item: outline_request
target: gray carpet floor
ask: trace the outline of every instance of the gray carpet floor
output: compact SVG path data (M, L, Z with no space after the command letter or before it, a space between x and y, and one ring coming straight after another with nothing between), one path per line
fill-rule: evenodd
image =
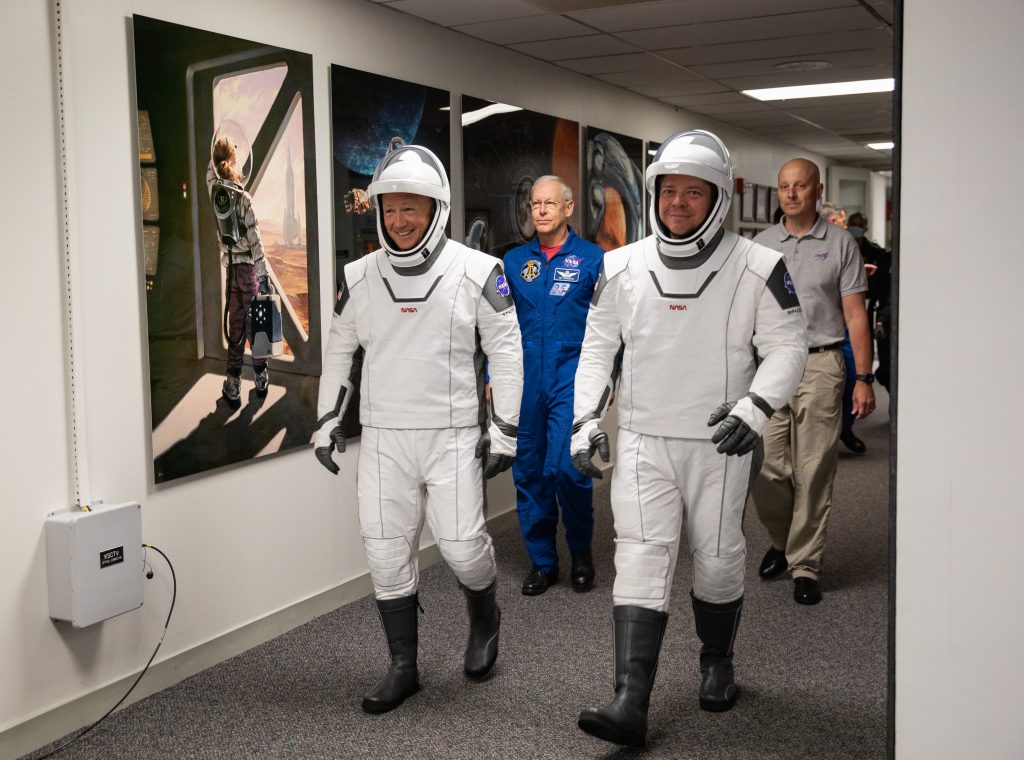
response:
M698 648L689 600L690 566L679 561L669 622L650 711L649 745L644 751L618 748L580 732L575 721L582 706L606 704L612 693L612 533L607 483L596 489L595 558L599 579L593 592L579 596L563 582L541 597L523 597L518 589L530 566L516 528L495 535L503 622L500 655L493 678L482 683L469 682L460 671L465 634L464 600L450 571L441 563L422 572L419 664L423 689L400 708L380 717L361 712L360 697L384 671L388 655L371 596L321 617L114 714L88 736L56 755L61 758L374 758L388 759L581 758L882 758L886 756L888 445L887 399L880 390L879 412L855 428L869 448L863 457L841 452L829 532L822 604L810 607L794 604L790 580L760 581L755 570L769 542L751 507L747 513L747 586L742 623L735 647L740 700L732 711L713 715L697 708Z

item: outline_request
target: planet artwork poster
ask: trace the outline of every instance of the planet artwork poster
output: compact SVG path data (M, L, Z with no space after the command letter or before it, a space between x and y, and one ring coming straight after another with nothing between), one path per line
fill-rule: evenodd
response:
M316 194L312 57L308 54L145 17L132 16L132 41L135 66L142 259L144 263L153 479L157 485L307 446L313 437L321 357L318 236Z
M448 91L338 65L331 65L332 124L332 146L334 186L335 246L336 285L340 288L340 278L345 264L380 248L376 213L366 192L378 163L391 147L400 144L418 144L433 152L446 168L451 181L450 148L450 95ZM360 435L359 412L359 388L362 363L362 348L355 355L350 376L354 394L340 423L347 439Z
M344 264L380 247L375 212L366 194L366 189L379 162L392 144L416 144L427 148L437 155L451 176L450 155L450 95L447 91L333 64L331 68L333 166L336 263L340 271Z
M589 126L586 131L586 166L585 179L587 203L587 217L586 238L608 251L642 239L644 232L644 182L643 178L644 148L642 140Z
M464 195L467 245L498 256L532 238L535 233L529 210L530 196L534 181L541 176L553 174L563 178L569 185L577 202L570 223L578 232L580 216L579 126L577 122L479 98L463 96L461 114L463 134Z

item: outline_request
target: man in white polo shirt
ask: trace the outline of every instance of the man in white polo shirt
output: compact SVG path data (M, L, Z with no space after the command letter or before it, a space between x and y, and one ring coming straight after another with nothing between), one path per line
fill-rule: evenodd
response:
M808 361L800 385L788 404L771 417L763 434L765 460L751 492L760 519L768 531L772 543L758 570L762 578L772 578L789 569L794 580L794 600L801 604L817 604L821 599L818 578L822 567L827 523L836 468L845 369L841 346L848 328L854 355L857 381L853 393L854 417L864 418L875 409L872 368L873 350L865 305L867 279L856 240L846 231L826 222L815 210L823 190L817 165L805 159L793 159L780 168L778 192L784 219L759 234L754 241L781 252L795 285L806 321L809 350Z

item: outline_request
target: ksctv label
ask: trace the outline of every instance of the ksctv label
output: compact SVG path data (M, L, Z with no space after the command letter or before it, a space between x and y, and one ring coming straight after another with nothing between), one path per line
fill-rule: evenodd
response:
M401 313L417 313L417 308L415 307L401 307Z

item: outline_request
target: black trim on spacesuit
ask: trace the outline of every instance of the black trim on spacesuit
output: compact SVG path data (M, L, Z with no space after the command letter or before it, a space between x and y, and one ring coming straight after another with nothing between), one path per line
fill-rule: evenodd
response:
M791 277L788 272L783 259L780 259L767 280L767 286L781 308L785 310L800 307L800 303Z
M670 256L661 251L661 240L656 240L656 247L660 260L666 268L674 270L687 270L699 268L714 254L725 233L722 227L712 238L697 254L688 257Z
M590 304L592 307L597 305L601 294L608 282L603 265L598 282L595 287Z
M511 296L511 292L507 285L508 294L504 295L500 294L497 289L497 278L504 274L501 264L496 264L486 280L487 284L483 287L482 294L485 299L494 309L496 313L501 313L514 306L514 302Z
M752 401L756 407L766 415L766 417L770 419L773 415L775 410L772 407L767 401L753 392L749 392L747 395Z
M422 263L408 267L393 266L392 269L398 274L404 276L416 276L424 273L429 270L440 255L444 248L448 240L446 236L442 235L434 249L426 258Z
M349 301L350 297L350 290L344 278L344 272L343 270L339 286L340 292L334 310L335 315L341 315L342 311Z
M434 290L444 277L443 271L435 280L427 292L423 297L415 298L398 298L394 293L386 277L381 278L390 296L395 303L424 302L428 299Z
M700 297L717 274L718 270L711 272L705 281L696 293L689 294L667 293L663 290L654 271L648 269L657 290L660 296L664 298L668 298L691 299Z

